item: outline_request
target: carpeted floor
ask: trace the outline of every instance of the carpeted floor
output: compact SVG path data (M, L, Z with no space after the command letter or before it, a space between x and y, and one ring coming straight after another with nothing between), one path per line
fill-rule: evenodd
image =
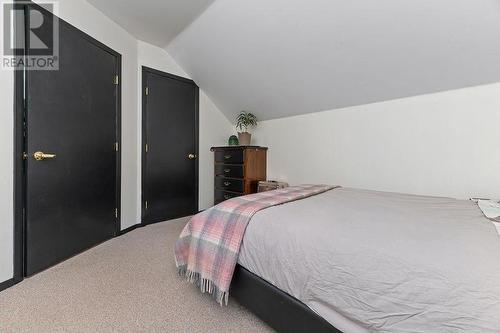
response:
M150 332L271 332L270 328L245 309L231 300L228 307L221 307L208 296L200 294L194 286L180 279L177 275L173 258L173 245L187 219L180 219L138 229L120 237L116 238L90 250L0 293L0 332Z

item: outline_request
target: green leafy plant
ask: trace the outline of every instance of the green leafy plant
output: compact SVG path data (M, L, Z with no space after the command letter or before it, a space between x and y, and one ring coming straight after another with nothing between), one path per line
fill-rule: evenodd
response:
M249 112L242 111L238 116L236 120L236 128L243 132L247 132L248 127L253 127L257 126L258 122L257 117L253 114Z

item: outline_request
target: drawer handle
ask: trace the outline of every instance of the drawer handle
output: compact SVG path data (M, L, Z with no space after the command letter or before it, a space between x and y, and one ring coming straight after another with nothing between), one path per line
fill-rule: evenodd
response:
M228 173L232 170L230 169L225 169L224 172L226 173Z
M224 194L224 199L228 200L231 199L231 196L226 194L225 196Z
M224 157L226 160L231 158L233 156L229 155L225 155Z
M227 186L231 185L231 182L226 181L225 183L224 181L224 185Z

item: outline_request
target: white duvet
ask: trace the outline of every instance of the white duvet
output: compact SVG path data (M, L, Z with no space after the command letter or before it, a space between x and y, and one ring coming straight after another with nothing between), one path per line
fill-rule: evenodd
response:
M491 222L485 218L475 203L445 198L424 197L341 188L317 196L261 211L252 218L245 235L239 259L241 265L286 292L300 300L343 332L500 332L500 238Z

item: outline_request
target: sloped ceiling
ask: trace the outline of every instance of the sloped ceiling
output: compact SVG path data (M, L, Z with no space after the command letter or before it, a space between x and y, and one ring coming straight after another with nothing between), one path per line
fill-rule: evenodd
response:
M496 0L251 0L217 0L165 48L184 69L209 95L231 121L240 110L252 110L262 119L270 119L369 103L500 81L500 1Z
M165 47L187 26L211 4L215 0L86 0L91 4L121 26L138 39L160 47Z

